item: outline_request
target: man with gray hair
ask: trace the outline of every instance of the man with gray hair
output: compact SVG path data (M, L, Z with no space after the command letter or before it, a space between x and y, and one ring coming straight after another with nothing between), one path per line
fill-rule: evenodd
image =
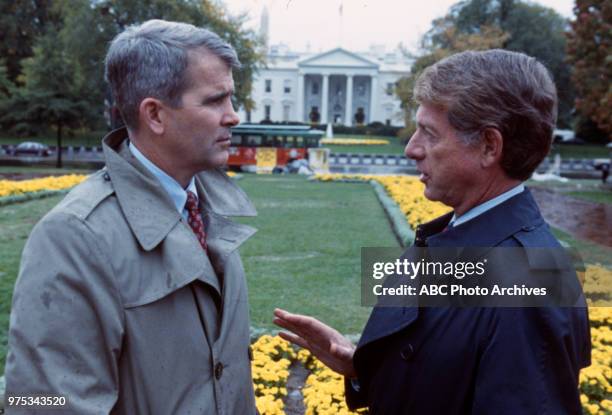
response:
M106 167L72 190L33 230L23 252L20 273L16 283L10 319L9 348L6 369L6 396L32 397L52 397L64 414L256 414L251 375L247 287L238 249L256 230L231 221L226 216L252 216L257 213L247 197L220 168L227 162L232 127L240 122L231 102L234 89L232 70L240 66L235 50L210 31L187 24L153 20L127 29L112 41L106 59L106 76L127 127L109 133L103 140ZM8 411L32 413L45 409L34 402L26 407L16 403L7 407Z
M501 308L487 307L383 307L375 307L356 347L337 331L310 317L276 310L274 322L289 331L281 336L311 351L330 367L346 377L346 398L350 409L367 406L372 414L581 414L578 379L580 369L590 364L590 334L586 307ZM549 151L556 118L556 93L554 85L543 65L523 54L499 50L481 52L468 51L451 56L426 69L417 80L414 93L419 106L416 116L417 128L405 149L406 156L416 160L427 198L449 205L455 210L417 228L414 245L418 247L445 248L501 247L510 249L559 248L559 243L551 233L529 191L524 184ZM520 272L522 264L513 264L509 274Z

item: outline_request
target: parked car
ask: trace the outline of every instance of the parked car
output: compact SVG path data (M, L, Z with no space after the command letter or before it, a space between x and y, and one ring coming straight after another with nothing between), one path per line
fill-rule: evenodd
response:
M23 155L47 156L51 155L51 151L48 146L38 142L21 142L14 150L12 155Z

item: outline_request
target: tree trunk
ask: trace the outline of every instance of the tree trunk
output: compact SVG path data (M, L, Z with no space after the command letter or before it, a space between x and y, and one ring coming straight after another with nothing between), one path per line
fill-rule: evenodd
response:
M57 157L56 168L61 168L63 167L62 162L62 124L63 123L59 122L57 128Z

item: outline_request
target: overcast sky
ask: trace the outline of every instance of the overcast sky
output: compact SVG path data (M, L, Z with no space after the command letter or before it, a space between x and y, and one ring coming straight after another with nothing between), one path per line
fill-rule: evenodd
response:
M430 28L432 20L445 14L456 1L451 0L356 0L217 0L223 3L231 14L246 12L250 17L248 27L259 29L261 15L264 5L268 6L270 44L285 43L295 50L306 51L309 45L312 52L323 51L341 46L354 51L366 51L371 44L383 44L389 50L402 43L412 51L416 51L420 37ZM554 9L562 15L569 18L572 14L573 0L539 0L535 2Z

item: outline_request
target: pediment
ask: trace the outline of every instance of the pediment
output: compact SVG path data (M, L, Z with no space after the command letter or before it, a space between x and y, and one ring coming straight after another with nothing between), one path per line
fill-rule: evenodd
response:
M378 64L371 61L356 54L340 48L338 48L307 58L298 63L298 67L340 67L363 68L373 69L378 68Z

